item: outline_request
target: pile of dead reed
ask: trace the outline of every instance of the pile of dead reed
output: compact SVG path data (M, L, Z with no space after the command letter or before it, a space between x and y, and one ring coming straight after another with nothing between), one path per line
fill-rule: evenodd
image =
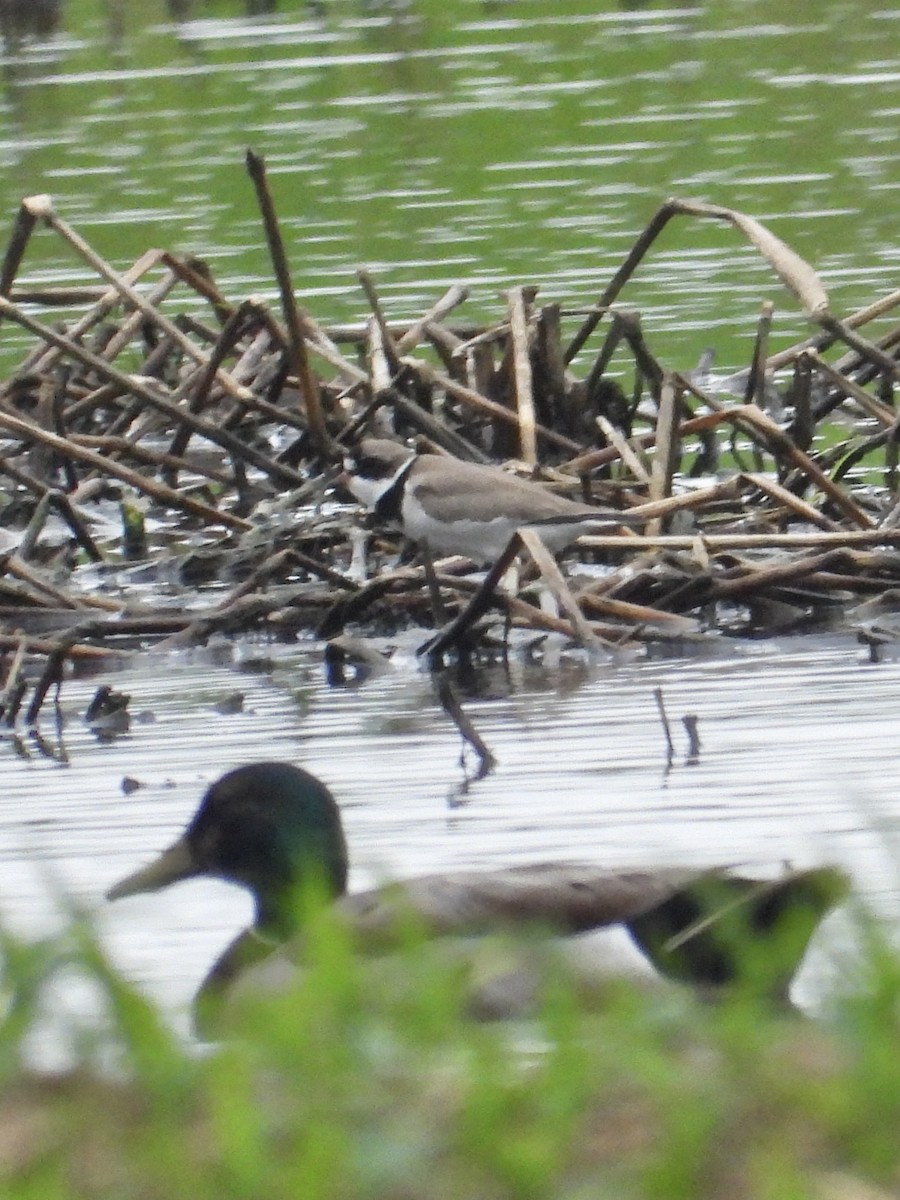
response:
M121 272L103 260L43 195L23 200L0 269L0 321L29 340L26 356L5 370L0 403L3 556L0 565L0 645L20 666L41 655L45 683L59 676L64 660L114 653L161 634L169 645L204 639L211 631L337 634L350 621L381 631L411 621L430 624L432 607L419 567L391 565L365 580L353 549L358 520L350 510L320 505L333 486L343 449L367 429L388 430L474 461L514 460L550 486L623 507L644 505L646 536L583 538L578 545L604 555L614 568L575 588L536 539L524 533L480 588L450 563L437 569L445 603L458 618L430 647L436 653L472 634L475 618L494 605L514 623L591 643L696 636L708 631L808 628L867 601L866 613L888 611L900 577L896 391L900 327L883 320L900 302L898 291L840 319L813 269L759 222L732 210L678 199L663 203L593 307L576 312L537 302L537 287L512 287L496 324L475 327L455 315L468 293L456 285L415 321L391 320L367 271L358 274L372 314L365 326L324 329L296 300L262 161L250 153L247 164L257 192L281 299L280 312L258 298L230 301L202 262L151 249ZM612 305L663 227L675 216L726 221L754 245L806 313L815 331L801 344L770 352L771 302L763 303L748 371L717 384L705 370L681 371L660 362L642 332L639 310ZM16 286L32 235L46 227L98 275L98 285L80 288ZM191 613L131 592L114 567L147 559L167 564L167 578L198 595L210 583L208 606ZM508 559L523 548L558 598L561 615L544 613L526 591L508 597L493 588ZM860 332L877 319L878 339Z

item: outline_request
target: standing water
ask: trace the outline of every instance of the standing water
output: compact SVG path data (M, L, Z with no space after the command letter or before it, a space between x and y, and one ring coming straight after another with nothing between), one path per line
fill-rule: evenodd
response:
M174 1012L182 1012L212 959L251 916L248 896L228 884L207 880L186 882L161 893L105 905L104 889L172 841L192 814L206 785L232 766L262 758L290 760L322 776L342 803L352 862L351 889L426 872L544 860L584 860L608 866L735 863L808 865L827 861L844 865L877 910L896 916L899 898L893 729L900 718L900 663L870 664L853 640L812 637L721 646L701 657L658 658L648 655L590 666L577 652L548 668L514 662L478 676L466 710L498 760L494 773L467 784L474 764L460 765L460 738L439 704L431 679L416 669L407 643L396 648L392 669L357 689L328 686L318 649L243 647L190 661L140 661L113 680L133 697L131 730L111 741L100 741L80 719L95 683L73 681L64 688L62 746L44 722L45 746L32 739L7 743L0 844L4 861L3 911L15 930L44 931L52 920L54 890L74 894L94 913L117 962ZM670 766L654 694L661 687L676 745ZM689 713L698 717L701 749L691 762L680 719ZM237 690L245 695L242 711L221 715L221 702ZM121 787L126 776L143 785L126 796ZM65 752L65 766L46 754Z

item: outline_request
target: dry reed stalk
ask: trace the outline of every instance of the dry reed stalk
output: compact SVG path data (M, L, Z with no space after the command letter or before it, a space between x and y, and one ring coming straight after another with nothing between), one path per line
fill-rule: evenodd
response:
M900 547L900 528L880 528L878 529L824 532L745 534L736 533L722 534L704 533L701 540L710 551L779 548L787 550L820 547L858 547L884 545ZM663 535L652 537L637 535L592 535L581 535L577 544L587 549L636 551L653 549L668 550L693 550L697 535Z
M451 330L443 329L442 333L453 339L454 345L453 355L461 358L473 351L485 347L490 347L505 342L510 332L510 325L508 319L493 324L467 338L462 338Z
M207 463L197 462L175 455L170 452L155 451L118 436L75 434L69 433L66 439L68 443L99 451L117 459L121 456L128 457L147 465L161 468L174 474L184 472L196 474L227 487L234 487L234 478L227 473Z
M305 482L300 474L278 463L211 423L173 404L155 391L139 378L127 375L97 355L76 344L55 330L38 322L7 301L0 298L0 315L8 315L19 324L41 337L98 374L119 385L122 389L176 422L184 423L200 436L250 462L282 484L297 486ZM246 389L241 389L252 403L253 395Z
M585 610L618 620L626 621L638 626L661 626L673 633L686 634L698 632L698 623L695 619L646 605L631 603L609 597L590 591L579 593L578 600Z
M743 564L737 569L742 573L736 578L715 579L710 588L710 598L714 600L733 600L762 591L768 588L798 581L845 560L843 549L836 549L817 555L813 555L787 563L765 564Z
M857 384L827 363L814 351L808 351L804 356L816 373L827 380L838 390L856 401L865 412L876 420L884 427L889 429L893 427L896 421L896 412L889 406L878 401Z
M555 633L572 641L577 641L577 633L570 621L547 612L517 597L509 597L503 599L503 607L517 625L539 632ZM594 636L606 651L611 652L632 638L635 631L633 627L624 629L620 626L591 621L590 627Z
M69 527L76 541L84 550L90 559L94 562L100 562L104 560L104 555L95 542L87 526L85 518L78 510L70 497L66 494L53 489L47 493L47 498L60 516Z
M518 539L534 562L551 593L567 616L575 633L576 640L587 649L596 652L600 649L601 643L585 618L565 580L553 556L548 550L538 534L533 529L523 528L518 531Z
M698 434L714 428L725 421L739 421L744 412L744 407L724 406L710 396L710 407L714 407L715 411L685 420L680 427L682 437ZM563 469L577 475L582 475L615 462L620 456L618 450L612 445L602 449L585 451L580 446L578 455L562 464ZM691 392L705 402L707 396L683 376L675 371L672 378L678 387ZM649 450L656 444L656 432L649 432L645 434L636 435L631 439L634 446Z
M669 496L660 500L643 502L634 506L628 510L629 517L645 517L648 521L658 518L664 519L679 511L702 510L705 506L721 501L731 501L741 494L742 488L740 475L719 483L684 492L676 496ZM590 545L590 538L594 535L582 535L575 544ZM634 537L638 535L626 533L625 537Z
M219 510L169 488L135 472L108 458L41 429L35 425L0 411L0 427L18 436L45 444L61 455L93 467L124 482L168 507L191 513L211 524L222 524L239 531L244 531L253 528L252 524L223 510Z
M426 335L428 325L440 322L469 296L469 289L458 284L452 286L419 318L396 340L396 350L398 355L409 353L419 344Z
M311 435L322 457L328 458L331 451L331 443L322 409L318 380L311 369L306 347L304 324L296 299L278 222L268 185L264 159L248 148L246 155L246 166L255 188L271 258L279 288L282 306L287 328L290 351L299 383Z
M428 657L430 661L436 662L445 651L461 643L472 626L494 603L496 590L501 580L513 563L522 545L519 534L513 535L507 547L492 565L468 603L452 621L440 631L421 648L420 653Z
M616 450L623 463L631 472L637 482L643 485L649 485L650 475L631 442L623 436L617 428L611 424L605 416L599 414L596 418L596 425L609 445Z
M386 361L388 370L389 376L396 374L400 367L399 352L389 328L374 282L370 273L367 269L362 267L357 269L357 278L370 306L373 318L378 330L378 343Z
M38 214L23 201L20 205L0 270L0 297L9 298L14 281L24 256L29 241L39 218Z
M652 462L648 494L651 502L667 499L671 496L672 482L678 456L681 394L671 375L666 374L663 379L660 397L660 406L657 420L655 453ZM662 516L652 518L647 531L651 535L662 531Z
M385 396L385 404L406 421L410 423L432 442L429 449L435 452L447 452L465 460L483 463L490 462L490 457L425 409L399 392L393 391Z
M900 380L900 364L889 354L884 351L876 344L858 335L845 323L829 312L819 314L818 320L823 327L847 345L861 357L896 380Z
M779 452L781 456L801 471L817 486L822 489L853 523L864 528L870 527L872 523L867 514L819 468L817 464L798 448L778 425L754 405L744 405L738 408L721 406L713 397L709 397L678 372L672 374L678 384L708 402L716 411L684 422L681 432L683 436L713 427L723 421L732 422L745 431L749 428L762 439L771 453ZM570 461L566 466L575 472L582 473L615 460L619 455L613 446L603 450L589 453ZM640 438L640 445L650 446L656 443L656 433Z
M794 362L798 355L808 350L815 350L821 352L833 344L836 339L829 334L822 332L769 356L766 362L766 370L776 371ZM900 288L846 317L844 321L845 326L854 330L892 310L900 304Z
M23 304L70 308L85 304L98 303L109 290L99 285L91 286L59 286L12 288L8 296L14 303Z
M47 639L24 637L0 633L0 652L16 650L20 643L24 643L26 655L44 657L53 653L58 647L58 643ZM131 652L113 648L77 643L68 648L67 652L72 659L96 661L129 657Z
M786 433L760 409L751 404L744 407L744 415L763 432L768 440L780 451L784 458L801 471L810 481L823 490L848 519L863 529L871 528L873 521L849 495L831 481L827 475L802 451L797 448Z
M300 566L341 590L354 593L359 591L359 586L311 556L295 549L291 548L279 551L269 556L253 570L247 578L239 585L220 603L214 606L212 612L219 614L226 612L236 602L251 594L263 585L296 566Z
M568 386L562 341L562 329L559 305L554 303L542 307L538 317L536 332L535 351L540 371L543 376L543 389L548 409L557 416L568 416L564 407L567 403Z
M623 262L604 291L595 303L594 309L585 320L565 351L565 360L569 364L581 349L625 284L634 272L648 250L673 214L670 210L672 202L668 200L654 215L640 234Z
M435 370L428 364L421 362L414 363L407 359L404 364L411 369L425 382L438 385L452 397L473 409L507 424L519 427L519 417L517 412L489 399L472 389L459 384L444 373ZM535 434L549 443L569 452L578 452L581 448L578 443L540 424L535 422Z
M240 339L249 318L255 314L255 306L246 300L232 312L224 324L206 363L200 370L196 383L192 383L188 408L191 413L198 414L206 407L211 387L226 359ZM176 430L170 445L169 454L177 459L183 456L192 435L190 428L182 424Z
M99 298L66 332L73 341L82 338L93 328L106 319L111 311L121 303L121 297L114 287L106 287ZM41 343L20 365L18 374L47 373L60 358L60 350ZM122 275L129 284L135 284L149 271L159 264L163 256L159 250L150 250L141 255ZM13 302L20 303L14 295Z
M489 344L483 344L461 353L464 343L451 331L432 320L425 323L425 333L429 343L440 359L445 369L453 379L473 387L477 391L483 394L488 392L494 374L493 353ZM479 376L477 382L472 382L472 365L476 362L485 369ZM404 361L409 362L408 356Z
M115 333L103 347L102 356L111 361L132 345L135 336L140 330L146 315L138 311L131 311L119 325ZM148 304L154 309L168 297L177 285L179 279L170 272L149 290L146 299ZM75 341L75 330L68 330L68 336ZM121 297L115 295L115 303L121 303ZM39 365L36 369L47 369ZM78 337L83 336L79 330ZM153 252L155 257L159 252ZM127 274L122 277L128 279Z
M812 444L815 432L815 422L812 410L812 362L808 351L804 351L796 358L791 392L794 403L794 418L790 431L797 446L805 452Z
M764 301L761 308L750 366L748 373L744 399L746 403L754 403L762 409L765 401L766 377L765 364L774 306L770 301ZM755 466L758 472L763 468L762 456L758 446L754 445L753 450Z
M25 199L22 204L33 206L35 213L84 259L92 267L134 308L141 312L146 319L168 336L181 348L184 353L202 366L206 364L208 357L178 326L163 314L129 283L123 275L115 271L71 226L55 213L49 197L42 196ZM234 383L226 373L220 372L218 378L223 388L238 399L243 398L245 389ZM9 310L0 307L0 315Z
M533 391L529 341L529 308L533 293L521 287L514 287L507 292L509 310L510 344L513 367L513 395L519 419L519 449L522 460L531 467L537 464L537 450L535 406Z
M565 359L570 363L598 324L604 310L614 301L668 222L676 215L694 216L730 222L758 249L782 281L800 302L808 316L818 320L828 312L828 296L816 273L804 260L754 218L725 207L698 202L671 198L663 203L639 235L625 259L596 303L597 311L588 316L566 350Z
M367 344L367 358L369 387L374 397L387 393L390 389L395 372L391 362L390 353L382 338L382 329L377 320L373 316L369 322L369 336Z
M742 472L739 477L789 509L800 519L816 525L825 530L837 530L839 527L837 523L821 513L815 508L773 480L761 474Z
M183 257L164 250L161 255L161 261L187 286L210 304L220 324L223 324L234 307L226 298L215 283L208 265L197 257L191 256Z

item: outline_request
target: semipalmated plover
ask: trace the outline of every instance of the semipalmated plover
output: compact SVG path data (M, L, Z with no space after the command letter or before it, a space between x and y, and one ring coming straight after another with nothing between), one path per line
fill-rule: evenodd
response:
M349 490L379 518L399 524L405 535L436 553L460 554L480 563L496 560L507 546L515 530L525 527L535 530L551 552L557 553L583 533L605 533L636 522L629 514L582 504L551 492L539 484L518 478L495 466L476 464L436 454L416 455L412 449L386 439L364 438L344 462Z

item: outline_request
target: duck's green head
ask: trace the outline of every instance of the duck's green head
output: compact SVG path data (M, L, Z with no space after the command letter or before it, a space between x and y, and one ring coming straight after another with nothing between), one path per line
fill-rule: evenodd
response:
M228 772L208 789L195 815L182 836L149 865L113 886L107 894L109 899L158 890L180 880L206 875L238 883L249 889L255 898L257 926L286 934L296 922L297 904L304 892L314 888L332 898L345 892L348 866L347 851L338 807L328 788L313 775L288 763L267 762L248 765Z

